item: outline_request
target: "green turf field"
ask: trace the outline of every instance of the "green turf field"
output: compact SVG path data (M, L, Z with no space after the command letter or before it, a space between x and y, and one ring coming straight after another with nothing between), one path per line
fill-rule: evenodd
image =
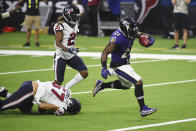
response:
M157 39L155 45L149 48L141 47L136 40L133 50L133 54L155 54L183 56L187 57L192 56L193 60L185 60L169 59L139 58L131 60L131 65L139 75L143 78L146 104L151 107L155 107L158 109L156 113L152 115L142 118L139 113L139 108L134 93L134 89L126 90L108 90L98 93L94 99L91 92L97 79L99 79L107 82L116 79L115 77L111 77L106 80L102 79L100 73L101 69L99 57L82 57L88 68L89 75L88 78L71 88L72 90L72 97L79 99L82 104L82 111L77 115L72 116L38 115L37 112L37 106L33 106L33 115L24 115L19 112L19 110L11 110L3 112L0 112L0 131L60 131L64 130L69 131L105 131L119 129L119 131L130 130L153 131L196 131L196 60L194 59L196 56L196 38L192 38L188 40L187 49L170 50L175 40L166 39L162 39L161 36L153 36ZM54 51L54 36L48 35L40 35L40 41L41 47L39 48L34 45L33 36L30 48L23 48L22 45L25 41L25 33L6 33L0 35L0 86L5 86L10 92L14 92L20 85L23 81L30 80L38 80L45 81L54 79L54 75L52 67L53 58L52 56L22 55L7 55L1 53L2 50L29 50L50 51ZM109 37L102 37L98 38L94 37L87 37L78 35L77 40L77 45L80 49L80 52L101 52L108 41ZM72 79L77 72L72 69L67 69L64 83L65 83Z

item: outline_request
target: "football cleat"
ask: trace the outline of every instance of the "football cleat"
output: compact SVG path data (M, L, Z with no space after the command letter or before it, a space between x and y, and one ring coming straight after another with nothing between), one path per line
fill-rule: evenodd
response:
M186 47L186 45L184 43L183 46L182 45L181 49L185 49Z
M37 42L35 43L36 47L40 47L40 44Z
M178 44L177 46L176 44L171 48L174 49L179 49L180 48Z
M0 87L0 97L5 97L6 98L8 90L5 89L5 87Z
M149 108L146 104L140 112L140 115L143 117L151 114L155 112L156 112L157 109L155 108Z
M26 43L22 46L25 47L29 47L30 45L30 43Z
M99 80L96 80L96 82L93 92L93 97L95 97L95 96L99 91L103 90L102 83L103 85L103 82Z

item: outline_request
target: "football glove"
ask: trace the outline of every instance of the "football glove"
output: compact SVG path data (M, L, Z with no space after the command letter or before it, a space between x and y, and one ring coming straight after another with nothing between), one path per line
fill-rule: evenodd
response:
M55 113L55 115L59 116L64 114L66 111L67 110L63 107L59 107L59 108Z
M147 46L146 47L152 46L154 44L155 40L155 39L149 36L148 35L149 42Z
M106 69L108 68L103 67L101 72L101 76L105 79L107 79L108 75L112 76L111 75L110 72Z
M69 48L68 52L72 54L77 54L79 52L79 48L75 48L71 47L73 48Z

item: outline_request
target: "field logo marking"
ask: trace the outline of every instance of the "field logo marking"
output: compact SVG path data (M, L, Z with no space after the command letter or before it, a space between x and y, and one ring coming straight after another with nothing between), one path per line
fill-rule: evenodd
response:
M168 125L180 123L194 121L196 120L196 118L191 118L189 119L179 120L166 122L154 124L139 126L137 126L125 128L120 129L108 130L111 131L123 131L132 130L145 128L154 127Z

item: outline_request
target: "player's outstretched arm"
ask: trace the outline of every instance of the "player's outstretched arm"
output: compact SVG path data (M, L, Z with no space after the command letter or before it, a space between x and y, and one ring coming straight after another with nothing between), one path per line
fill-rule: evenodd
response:
M46 103L41 103L38 105L38 109L41 114L42 114L42 112L48 111L52 111L55 113L53 114L60 116L58 115L63 115L66 111L65 107L58 107L52 104Z

